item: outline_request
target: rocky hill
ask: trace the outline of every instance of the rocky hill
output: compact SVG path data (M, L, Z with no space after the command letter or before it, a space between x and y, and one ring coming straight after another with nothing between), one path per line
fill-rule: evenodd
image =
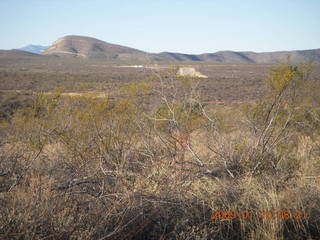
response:
M93 38L89 37L77 36L67 36L58 39L54 42L52 46L42 52L41 54L46 55L54 55L62 57L90 58L91 59L101 59L113 61L121 60L126 61L135 60L146 61L146 53L142 51L131 48L109 43Z

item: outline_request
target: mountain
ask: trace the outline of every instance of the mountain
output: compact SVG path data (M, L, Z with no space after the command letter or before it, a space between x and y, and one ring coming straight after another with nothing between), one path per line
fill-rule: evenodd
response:
M147 61L147 58L150 54L139 50L105 42L94 38L81 36L65 36L55 41L52 46L42 52L42 54L47 55L54 55L62 57L82 58L97 59L102 59L106 60L115 61L119 60L126 61L136 60L141 61Z
M160 53L159 55L165 57L170 61L195 61L229 63L274 63L285 62L288 56L292 57L291 58L292 63L315 61L314 62L320 63L320 49L313 49L311 50L288 51L270 52L257 53L255 52L246 52L226 51L222 51L214 53L208 53L197 55L192 55L177 53Z
M63 58L74 58L97 59L116 62L145 62L143 63L163 61L171 62L194 61L216 63L274 63L287 61L286 60L289 54L293 63L314 61L320 64L320 49L289 51L268 52L258 53L255 52L221 51L213 53L195 54L188 54L167 52L157 53L150 53L124 46L113 44L89 37L70 35L58 39L51 46L40 53L42 55L51 55Z
M41 52L42 51L48 48L49 48L49 46L33 45L28 45L26 46L15 50L20 50L36 54L40 54Z
M289 54L291 58L291 61L295 63L300 62L306 62L313 61L319 63L320 63L320 49L314 49L310 50L304 50L290 51L268 52L261 53L249 52L242 52L243 56L244 55L256 63L270 63L281 62L286 61L286 60Z
M215 62L234 63L251 63L255 62L255 61L248 57L243 53L242 52L226 51L219 51L221 52L212 53L208 53L199 55L199 57L201 60L202 61Z
M13 59L20 58L18 59L33 58L39 58L43 57L43 56L36 54L20 50L0 50L0 58Z
M169 61L202 61L202 59L200 59L198 55L187 54L179 53L164 52L157 54L162 60Z

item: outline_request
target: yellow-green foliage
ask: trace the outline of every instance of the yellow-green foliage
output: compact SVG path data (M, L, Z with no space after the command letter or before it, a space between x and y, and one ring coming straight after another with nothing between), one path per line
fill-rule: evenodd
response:
M291 65L287 64L285 64L285 65L271 69L271 72L269 78L267 78L267 82L271 89L277 93L281 93L285 88L289 86L289 84L293 81L294 75L295 77L296 72L292 67Z
M243 108L243 112L247 117L249 129L253 133L254 139L250 152L252 151L247 160L247 164L256 171L268 171L273 169L282 168L287 169L288 173L296 170L304 159L298 158L291 151L297 147L295 134L313 134L319 130L319 121L316 120L319 112L319 105L316 104L315 98L310 96L319 94L314 93L313 89L316 85L316 82L310 80L309 76L311 72L312 64L301 64L294 66L288 63L282 64L272 69L267 79L267 83L270 88L270 92L254 104L250 104Z
M144 81L139 81L141 82L137 82L126 84L122 89L123 93L131 97L136 97L139 95L143 95L148 93L150 89L150 82Z
M312 68L312 64L300 64L297 66L293 66L289 63L285 63L271 69L269 76L267 79L267 84L270 88L271 92L262 98L253 106L246 109L245 111L256 124L261 128L272 120L273 124L283 125L288 119L288 117L293 117L302 108L308 105L313 101L310 97L311 90L310 85L314 86L315 83L310 83L309 77Z

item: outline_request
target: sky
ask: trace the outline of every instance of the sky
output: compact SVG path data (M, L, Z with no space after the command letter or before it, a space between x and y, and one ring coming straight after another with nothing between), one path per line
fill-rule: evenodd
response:
M320 0L155 0L50 0L0 0L0 49L10 49L22 47L29 44L42 45L51 45L56 39L68 35L78 35L94 37L107 42L127 46L154 53L166 51L196 54L225 50L242 51L254 51L258 52L288 50L298 50L320 48Z

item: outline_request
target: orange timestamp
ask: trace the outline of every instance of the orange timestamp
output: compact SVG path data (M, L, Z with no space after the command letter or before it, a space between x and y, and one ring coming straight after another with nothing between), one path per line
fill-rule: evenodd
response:
M286 219L293 219L297 220L308 219L308 214L303 210L295 210L291 211L287 210L281 210L277 211L267 210L258 211L244 210L237 211L233 210L213 210L211 217L212 220L222 220L243 219L249 219L256 218L267 219L271 219L276 218L285 220Z

